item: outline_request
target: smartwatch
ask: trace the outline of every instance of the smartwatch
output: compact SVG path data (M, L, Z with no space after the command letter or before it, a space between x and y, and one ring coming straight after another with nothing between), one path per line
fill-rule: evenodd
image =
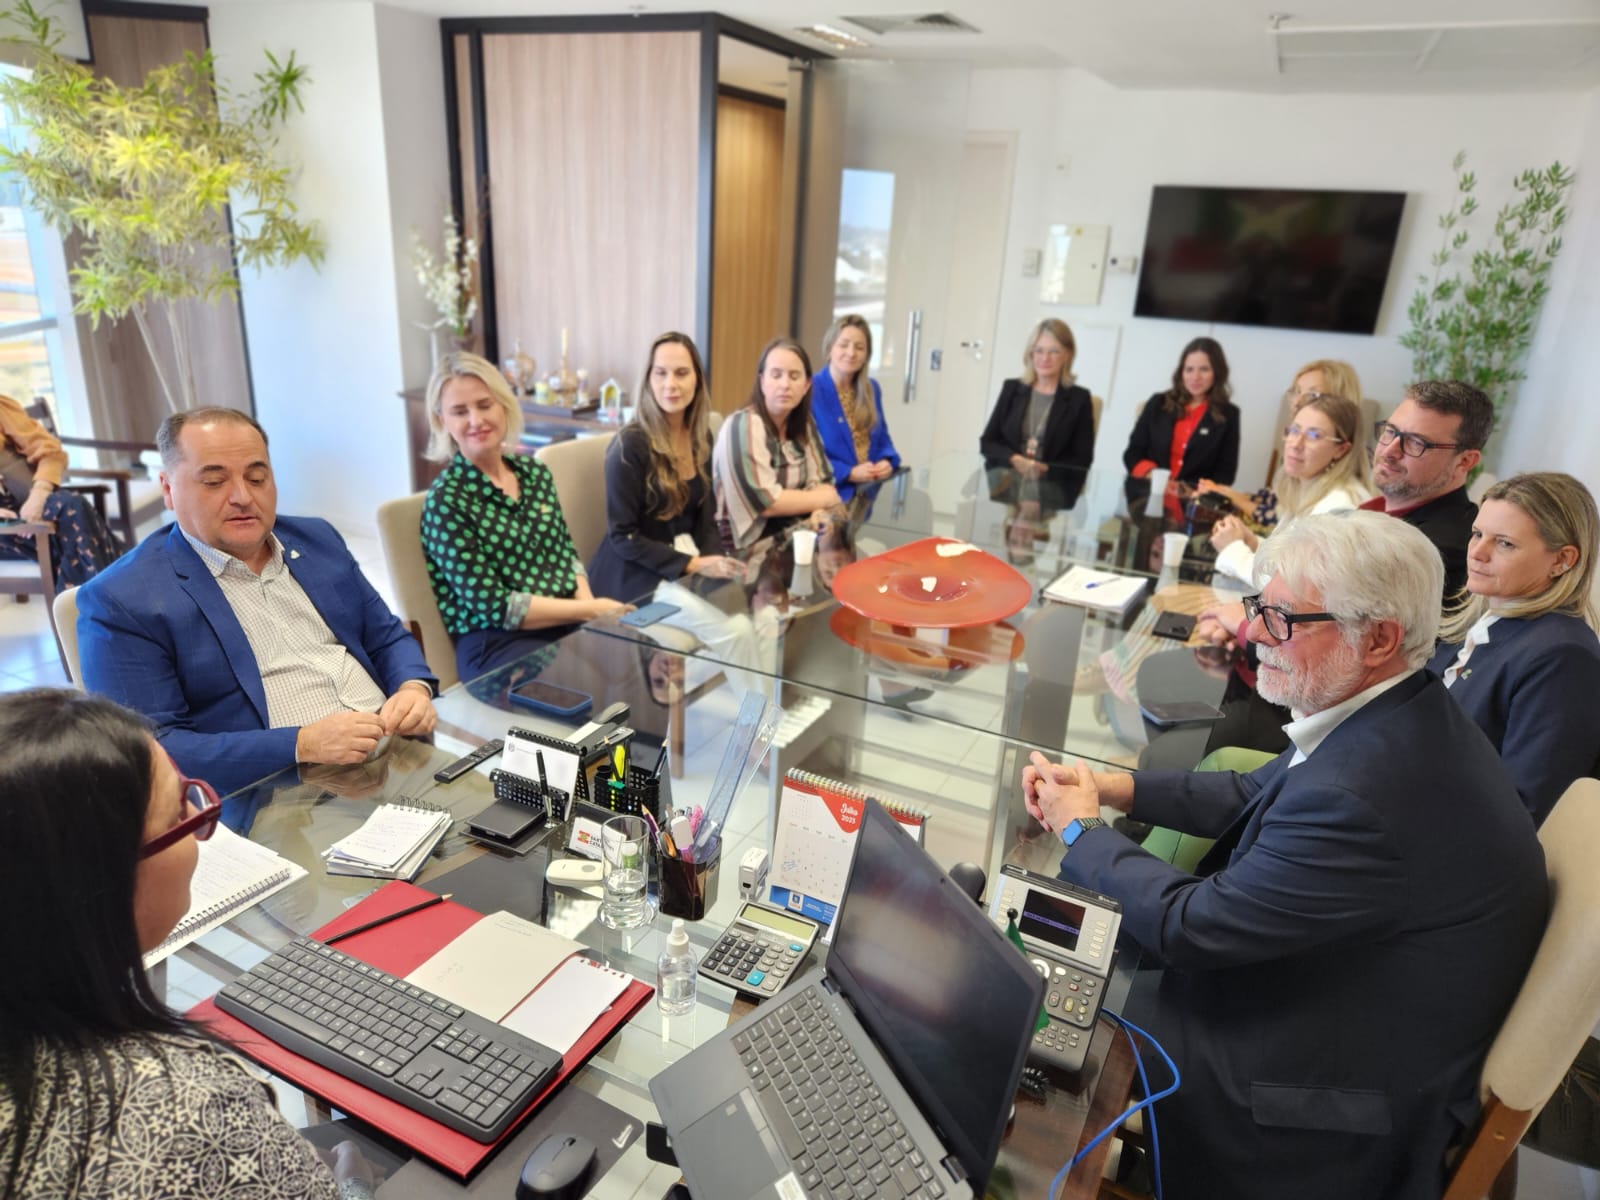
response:
M1070 820L1061 832L1062 840L1067 847L1071 847L1086 830L1097 827L1105 826L1107 822L1100 818L1084 818Z

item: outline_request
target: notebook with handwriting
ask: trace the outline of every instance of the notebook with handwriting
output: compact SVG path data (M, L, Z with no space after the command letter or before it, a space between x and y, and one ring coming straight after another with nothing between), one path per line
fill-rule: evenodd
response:
M308 872L265 846L248 840L219 823L209 838L198 843L198 863L190 885L190 909L163 942L143 956L147 969Z
M334 843L324 854L329 874L412 880L453 823L449 811L422 801L406 799L401 803L387 803L374 810L359 829Z

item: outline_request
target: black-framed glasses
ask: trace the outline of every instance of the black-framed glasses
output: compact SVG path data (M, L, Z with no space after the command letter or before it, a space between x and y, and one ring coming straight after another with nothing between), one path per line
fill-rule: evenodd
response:
M206 782L185 777L179 774L181 792L188 814L171 828L142 845L139 854L140 859L148 858L192 834L199 841L207 840L216 828L222 812L220 799L212 786Z
M1296 624L1336 621L1340 619L1337 615L1325 612L1299 613L1277 606L1262 603L1261 594L1246 596L1242 602L1248 620L1260 619L1266 631L1275 641L1286 642L1292 637L1293 629Z
M1414 433L1402 431L1389 422L1380 420L1374 424L1374 435L1377 445L1381 447L1393 443L1397 438L1400 442L1403 454L1410 457L1419 457L1429 451L1437 449L1459 449L1459 443L1432 442Z
M1303 427L1297 424L1290 424L1284 428L1283 434L1286 440L1298 436L1315 445L1325 441L1336 444L1348 441L1333 432L1328 432L1312 427Z

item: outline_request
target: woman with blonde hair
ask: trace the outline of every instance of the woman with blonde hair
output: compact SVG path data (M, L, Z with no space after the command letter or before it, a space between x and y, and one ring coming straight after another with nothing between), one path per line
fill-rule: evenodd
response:
M1238 515L1226 515L1213 526L1209 540L1218 551L1217 570L1247 583L1253 581L1254 560L1262 535L1250 526L1269 527L1301 516L1356 508L1374 495L1369 454L1364 444L1364 426L1358 378L1351 366L1324 359L1301 369L1290 392L1294 405L1291 422L1284 430L1282 472L1275 491L1265 488L1251 497L1206 479L1199 482L1200 491L1222 491L1240 512L1251 516L1248 523ZM1331 378L1355 394L1327 390Z
M1518 475L1491 486L1483 495L1468 542L1468 583L1442 624L1440 647L1429 664L1497 749L1535 822L1541 822L1572 781L1600 772L1600 723L1594 719L1594 697L1600 694L1600 640L1593 594L1595 556L1600 550L1600 519L1593 496L1581 482L1566 473L1543 472Z
M552 642L595 616L627 611L628 604L594 596L574 548L549 468L532 457L515 453L522 424L521 409L497 367L477 355L459 352L442 356L429 383L425 402L431 433L427 456L447 465L429 488L421 519L421 535L432 586L445 626L454 641L460 678L471 680Z
M1005 381L980 440L992 499L1018 506L1017 523L1026 527L1032 520L1047 521L1057 511L1073 508L1093 460L1095 434L1092 401L1088 391L1074 382L1075 338L1066 322L1047 317L1031 329L1024 348L1020 376Z
M812 397L813 416L841 499L848 503L861 488L868 494L875 490L872 486L888 478L900 464L900 458L890 438L882 409L881 388L866 374L872 352L871 331L865 319L854 313L837 318L824 335L822 347L825 366L814 375Z

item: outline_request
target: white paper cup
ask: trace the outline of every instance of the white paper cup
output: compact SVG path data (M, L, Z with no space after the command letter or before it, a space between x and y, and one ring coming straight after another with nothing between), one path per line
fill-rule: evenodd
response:
M799 566L810 565L813 560L817 537L816 531L808 528L796 527L792 533L795 565Z
M1163 547L1162 570L1176 570L1182 561L1188 542L1188 535L1179 532L1163 533L1162 538Z

